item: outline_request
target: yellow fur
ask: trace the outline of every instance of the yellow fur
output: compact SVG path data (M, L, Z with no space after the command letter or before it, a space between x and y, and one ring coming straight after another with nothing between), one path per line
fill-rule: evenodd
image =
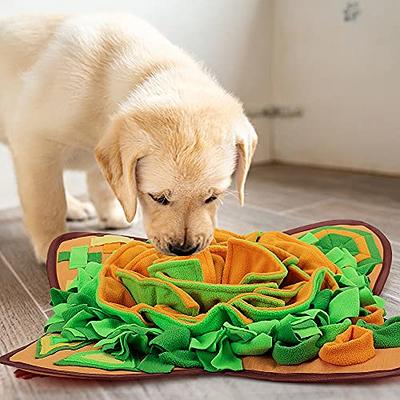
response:
M135 218L137 198L142 206L146 232L160 250L168 253L169 244L187 243L197 245L200 250L210 242L215 222L218 201L205 205L205 200L212 194L220 195L229 185L231 176L237 166L239 198L243 201L244 184L257 139L254 130L244 115L240 102L222 89L215 80L196 62L145 22L127 14L114 16L22 17L0 19L0 140L8 144L13 155L25 221L39 259L44 259L50 240L64 231L68 205L76 208L79 204L66 197L62 179L63 168L86 170L90 195L100 219L110 227L122 227L126 222L116 196L122 205L128 222ZM171 203L167 207L156 203L148 193L167 196ZM108 181L109 187L100 172L98 165Z

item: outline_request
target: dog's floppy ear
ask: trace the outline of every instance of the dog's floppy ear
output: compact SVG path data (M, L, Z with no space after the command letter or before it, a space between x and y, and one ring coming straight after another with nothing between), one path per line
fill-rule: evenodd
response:
M244 201L244 192L245 182L257 144L257 135L253 127L246 117L244 117L235 128L236 143L237 151L236 183L240 203L243 207Z
M146 134L124 119L125 118L116 118L111 122L108 130L96 147L95 152L96 159L102 172L122 206L128 223L132 221L136 213L137 201L136 165L138 160L148 154L148 147L146 138Z

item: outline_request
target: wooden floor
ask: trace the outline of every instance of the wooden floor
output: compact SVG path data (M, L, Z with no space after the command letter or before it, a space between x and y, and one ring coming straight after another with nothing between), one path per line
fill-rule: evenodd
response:
M391 178L332 171L276 165L255 167L251 171L247 187L247 204L241 209L233 196L227 196L220 214L220 226L240 233L257 229L270 230L280 230L326 219L344 218L361 219L381 228L391 239L394 252L394 261L389 279L383 295L390 315L400 314L400 178ZM12 369L0 366L0 399L82 399L86 400L116 399L120 400L149 399L224 399L259 398L270 400L298 396L304 399L398 399L400 395L400 378L360 384L287 384L219 376L176 379L167 378L134 383L86 382L49 378L37 378L27 381L15 379ZM43 266L37 264L21 223L19 209L0 212L0 354L5 353L38 337L49 312L47 279ZM96 229L93 223L88 225L74 225L71 229ZM134 227L126 233L141 234L141 227Z

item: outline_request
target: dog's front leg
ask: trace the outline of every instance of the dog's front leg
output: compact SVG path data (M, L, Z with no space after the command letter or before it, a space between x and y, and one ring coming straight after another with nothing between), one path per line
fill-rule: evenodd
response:
M43 263L46 259L48 247L52 240L66 230L65 220L66 216L66 202L64 189L60 151L56 145L52 145L47 142L41 144L36 141L32 146L28 146L25 142L23 148L20 144L17 148L12 148L13 157L16 170L19 195L23 212L24 223L31 238L37 259Z
M98 168L97 167L87 173L87 184L90 198L96 209L99 220L103 228L115 229L128 227L130 225L126 219L122 207Z

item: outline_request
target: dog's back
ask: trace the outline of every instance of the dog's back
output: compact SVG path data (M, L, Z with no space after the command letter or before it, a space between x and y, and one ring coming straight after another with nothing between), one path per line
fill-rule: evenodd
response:
M51 114L59 129L63 125L66 108L69 112L68 121L72 121L71 116L81 116L86 120L91 119L91 125L95 127L95 122L85 114L100 114L97 110L111 103L117 104L143 79L153 72L155 64L166 63L187 63L192 61L181 50L174 46L155 29L144 21L129 14L123 15L47 16L19 16L0 19L0 136L4 142L7 133L5 128L13 118L13 114L21 107L19 99L24 99L29 107L34 103L35 107L34 117L39 117L41 109L46 109L45 115ZM61 100L69 106L61 110L63 115L59 115L60 108L49 113ZM27 112L27 107L22 108Z
M66 17L60 16L41 16L25 15L27 16L4 17L0 18L0 127L0 141L6 141L6 136L4 126L4 122L7 116L11 114L10 108L14 107L16 99L19 93L23 74L32 67L53 36L57 28Z
M55 31L66 17L60 16L41 16L26 16L4 17L0 18L0 51L2 56L0 60L0 68L5 69L7 68L14 73L23 71L30 67L37 59L41 52L46 46L53 36Z

